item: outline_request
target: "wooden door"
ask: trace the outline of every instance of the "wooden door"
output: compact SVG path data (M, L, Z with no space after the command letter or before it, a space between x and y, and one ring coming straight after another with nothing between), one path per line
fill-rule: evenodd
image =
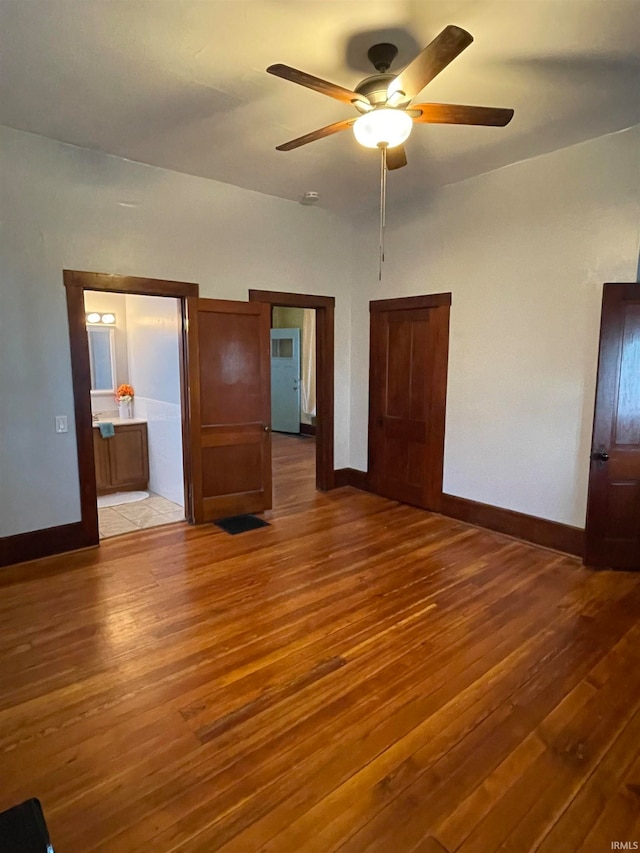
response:
M263 511L271 507L270 360L270 307L266 304L190 298L188 302L191 460L194 518L197 523L230 516Z
M407 503L433 510L440 509L442 491L450 293L429 296L371 302L369 453L370 485L377 493Z
M590 565L624 569L640 569L640 284L604 284L599 357L590 474L586 534L585 562Z

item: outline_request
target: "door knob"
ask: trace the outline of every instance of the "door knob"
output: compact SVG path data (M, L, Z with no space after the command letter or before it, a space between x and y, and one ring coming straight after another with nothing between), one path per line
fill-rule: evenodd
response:
M591 453L591 460L597 461L601 461L605 462L609 460L609 454L604 451L595 451Z
M270 428L268 424L263 424L263 428L265 432L269 432L270 430Z

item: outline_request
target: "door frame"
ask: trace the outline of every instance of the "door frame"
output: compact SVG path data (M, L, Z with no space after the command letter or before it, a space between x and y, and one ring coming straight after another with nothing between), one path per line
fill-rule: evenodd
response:
M435 462L425 495L425 504L423 508L431 511L440 512L442 507L447 386L449 345L449 333L451 293L434 294L369 301L370 317L369 405L368 430L368 465L369 487L374 493L377 488L373 455L372 451L376 443L375 438L377 428L375 407L378 387L373 385L379 381L378 370L379 352L374 351L374 332L383 312L441 308L447 308L446 326L442 338L445 359L434 376L434 389L435 408L439 416L433 428L429 430L429 443L430 459Z
M265 302L273 308L274 306L316 309L316 382L317 404L316 449L316 488L321 491L328 491L335 488L334 455L334 336L335 298L333 297L249 289L249 302Z
M185 514L188 521L193 524L192 478L190 452L188 355L189 297L198 297L199 285L194 283L70 270L63 270L63 280L66 293L74 403L81 510L81 523L86 545L99 545L97 493L93 444L93 430L91 406L91 383L88 341L86 331L86 312L84 304L84 291L89 290L152 296L171 297L179 299L181 321L180 340L180 385L182 430L183 474L185 501Z

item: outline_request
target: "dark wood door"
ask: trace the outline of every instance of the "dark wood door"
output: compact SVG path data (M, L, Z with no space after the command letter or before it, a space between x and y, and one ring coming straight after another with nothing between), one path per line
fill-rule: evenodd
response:
M590 565L626 569L640 569L640 284L604 284L600 343L588 501L585 562Z
M271 507L270 362L270 309L267 304L191 298L188 302L189 321L189 354L190 410L194 518L197 523L228 516L262 511Z
M377 493L407 503L434 510L440 509L442 491L450 293L429 296L371 302L369 453L370 485Z

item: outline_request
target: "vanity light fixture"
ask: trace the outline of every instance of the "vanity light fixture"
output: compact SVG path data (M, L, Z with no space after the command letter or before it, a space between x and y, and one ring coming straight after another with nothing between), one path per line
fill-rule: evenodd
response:
M116 316L112 313L105 313L101 314L97 312L90 312L86 314L86 321L88 325L114 325L116 321Z

